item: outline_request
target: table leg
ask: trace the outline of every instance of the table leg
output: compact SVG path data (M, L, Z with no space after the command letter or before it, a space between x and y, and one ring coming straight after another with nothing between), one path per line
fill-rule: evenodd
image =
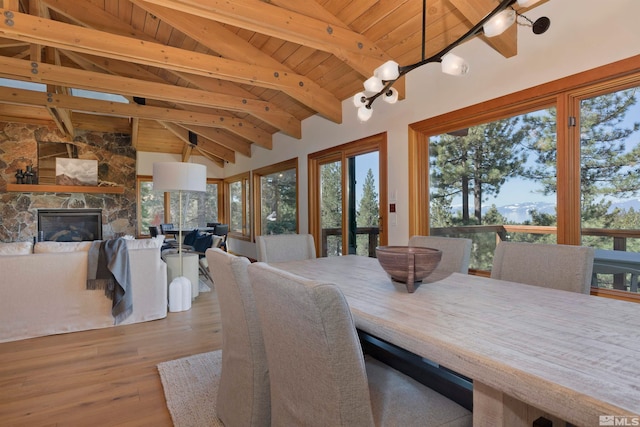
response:
M473 381L473 427L508 427L531 426L535 420L541 417L547 418L553 422L553 426L562 426L567 425L563 421L502 392L477 381Z

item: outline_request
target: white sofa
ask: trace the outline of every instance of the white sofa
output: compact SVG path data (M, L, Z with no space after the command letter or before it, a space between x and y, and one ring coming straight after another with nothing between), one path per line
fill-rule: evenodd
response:
M32 244L28 242L0 244L0 342L5 342L55 334L110 327L115 325L111 312L112 301L105 295L103 290L86 290L88 253L89 242L68 243L54 242L36 243L31 254ZM127 242L131 275L131 288L133 300L133 313L118 325L149 321L167 317L167 268L160 256L160 247L151 241L133 240Z

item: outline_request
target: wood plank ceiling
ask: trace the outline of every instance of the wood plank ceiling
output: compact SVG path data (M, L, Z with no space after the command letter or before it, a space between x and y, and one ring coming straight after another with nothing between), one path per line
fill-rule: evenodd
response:
M185 161L191 155L202 155L221 165L235 161L236 155L251 156L251 144L271 150L273 134L280 131L295 138L301 138L301 121L316 113L338 124L342 119L341 101L362 90L362 84L382 62L392 59L404 66L422 59L422 0L219 0L0 0L2 19L0 26L0 77L43 84L42 90L0 86L0 120L39 123L55 122L61 131L71 138L77 128L131 133L136 148L142 151L180 153ZM426 55L435 53L459 37L499 3L495 0L427 0ZM499 37L483 40L506 57L517 55L516 25ZM130 103L93 99L72 94L71 88L121 95ZM403 78L395 86L404 97Z

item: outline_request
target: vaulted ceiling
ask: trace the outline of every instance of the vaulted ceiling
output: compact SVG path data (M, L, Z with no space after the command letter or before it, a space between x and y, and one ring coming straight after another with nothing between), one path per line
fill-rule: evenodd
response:
M185 160L191 155L202 155L219 164L235 161L236 155L251 156L251 144L271 150L273 134L280 131L295 138L301 138L301 121L316 113L338 124L342 119L342 101L362 90L362 83L381 64L391 58L402 65L420 61L422 54L422 0L50 0L0 0L2 16L0 24L0 77L46 85L46 92L26 88L0 87L0 120L55 124L71 138L78 128L131 133L136 148L142 151L180 153ZM426 55L436 53L468 30L498 4L498 0L427 0ZM517 25L500 36L482 39L507 58L517 54ZM123 95L130 103L86 98L72 94L71 88ZM395 86L404 97L403 78Z

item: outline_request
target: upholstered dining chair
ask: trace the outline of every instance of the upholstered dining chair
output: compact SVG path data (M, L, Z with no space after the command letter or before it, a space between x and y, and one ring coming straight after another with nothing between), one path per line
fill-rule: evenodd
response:
M457 272L467 274L469 267L472 245L472 239L436 236L426 236L416 235L409 238L408 246L428 247L438 249L442 251L442 258L435 271L452 272Z
M589 247L557 244L545 244L518 242L501 242L496 246L491 274L492 278L580 293L589 294L592 274L594 255L594 249Z
M345 426L472 426L472 414L454 402L395 370L369 357L363 357L362 350L346 299L336 285L309 280L260 262L249 265L248 270L262 329L268 363L271 388L271 419L274 426Z
M314 239L311 234L281 234L277 235L266 235L256 236L257 260L263 262L280 262L310 259L316 258Z
M215 281L220 308L222 331L222 366L217 401L217 415L225 426L244 426L253 427L270 426L270 400L269 377L262 333L257 314L253 292L247 273L248 259L229 254L218 248L206 250L206 256L211 273Z

